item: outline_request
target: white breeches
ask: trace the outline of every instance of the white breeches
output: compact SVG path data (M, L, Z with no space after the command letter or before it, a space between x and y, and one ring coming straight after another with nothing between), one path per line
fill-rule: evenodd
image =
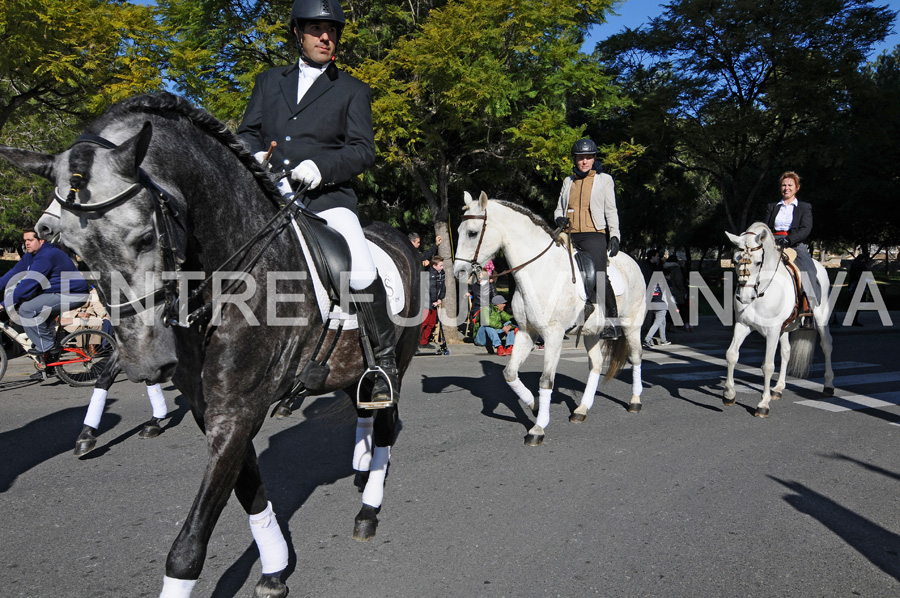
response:
M350 250L351 258L351 271L349 275L349 287L354 290L363 290L373 283L377 277L377 271L366 240L357 216L347 208L332 208L316 214L326 220L328 225L339 232L347 242Z

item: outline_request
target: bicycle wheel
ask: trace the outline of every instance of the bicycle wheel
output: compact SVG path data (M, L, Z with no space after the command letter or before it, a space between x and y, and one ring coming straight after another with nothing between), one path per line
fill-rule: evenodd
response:
M5 349L0 342L0 381L4 377L8 364L8 357Z
M91 329L82 329L74 332L65 337L60 343L62 351L56 371L60 378L72 386L92 386L103 371L116 349L115 339L107 333L99 330Z

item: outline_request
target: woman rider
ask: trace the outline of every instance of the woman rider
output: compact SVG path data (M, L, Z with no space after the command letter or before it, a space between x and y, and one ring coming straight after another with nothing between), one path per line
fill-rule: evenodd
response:
M609 257L613 257L619 252L619 223L615 199L614 182L610 175L603 173L601 165L596 162L597 146L591 139L581 139L572 146L572 153L574 162L573 173L564 180L554 215L557 226L564 228L569 227L573 244L579 250L591 256L597 272L597 282L604 285L605 315L608 324L610 319L618 317L615 295L606 274L607 264L607 248ZM621 333L618 326L609 325L602 333L602 338L617 338ZM588 311L594 309L589 301Z
M764 221L774 233L776 244L783 248L793 248L796 252L795 263L803 275L802 283L812 308L819 304L820 293L815 266L805 242L811 233L813 224L811 203L798 201L796 194L800 188L800 177L796 172L788 171L781 175L780 181L782 200L768 205Z
M345 18L338 0L294 0L291 17L291 29L299 44L300 60L296 64L267 70L258 76L241 124L236 133L248 143L258 160L262 161L272 141L277 141L270 161L290 173L292 179L308 187L303 203L347 239L351 255L350 289L373 299L355 302L363 324L373 342L377 363L389 377L394 391L393 397L384 378L377 376L372 394L372 401L395 401L399 387L395 354L395 328L390 318L385 291L380 281L356 212L358 200L349 181L374 163L375 149L371 110L371 90L369 86L337 68L334 61Z

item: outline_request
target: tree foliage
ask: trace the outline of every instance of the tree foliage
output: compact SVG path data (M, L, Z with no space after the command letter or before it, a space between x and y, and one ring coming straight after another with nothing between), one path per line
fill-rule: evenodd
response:
M585 131L584 121L603 118L620 103L617 94L609 81L579 49L588 27L599 22L610 1L598 0L577 4L556 0L541 2L527 0L499 3L459 0L434 9L414 36L400 40L382 59L363 62L354 72L373 87L375 98L373 107L379 156L389 165L400 166L411 176L437 221L447 219L450 185L465 186L474 184L497 191L513 177L509 173L521 168L537 179L553 179L569 164L568 148ZM574 123L566 108L578 98L588 98Z
M865 0L795 0L788 2L759 2L755 0L682 0L665 5L665 12L643 29L624 31L598 46L601 59L620 74L620 81L639 103L641 91L650 91L658 109L639 114L643 121L634 123L636 133L647 132L658 139L661 125L671 148L667 162L709 178L718 189L729 228L741 231L758 212L763 191L772 190L779 172L814 156L821 157L823 148L810 146L811 133L830 129L844 117L849 92L859 84L859 72L872 45L886 37L896 13Z
M45 151L62 149L90 119L98 115L115 101L162 86L163 48L152 8L111 0L0 0L0 37L3 41L0 65L0 143ZM22 227L34 224L47 202L48 185L11 169L5 162L0 167L0 243L8 247L20 243Z
M0 56L0 131L17 112L70 114L85 117L96 115L115 101L162 85L161 64L158 30L149 7L108 0L0 0L0 36L3 40L3 51Z

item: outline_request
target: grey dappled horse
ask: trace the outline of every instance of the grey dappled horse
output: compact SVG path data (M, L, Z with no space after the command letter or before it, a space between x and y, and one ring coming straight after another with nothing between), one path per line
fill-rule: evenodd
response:
M56 184L57 206L38 223L45 234L54 232L91 267L108 308L113 303L122 313L116 328L123 370L132 381L156 382L170 378L190 402L194 418L207 437L208 460L199 491L168 556L162 597L188 597L203 568L209 538L232 490L250 518L251 530L260 550L263 573L256 587L256 596L286 596L283 576L288 549L266 494L252 442L273 403L290 396L299 372L312 356L323 328L309 269L273 182L231 132L213 117L169 93L136 96L114 106L91 125L72 147L54 156L2 147L0 153L20 168L48 178ZM405 302L398 315L412 322L419 314L419 262L406 237L386 225L375 223L365 227L366 236L388 254L399 271L404 288L392 290ZM344 330L338 339L327 377L315 395L347 389L352 397L365 368L357 330ZM374 446L388 452L394 439L398 417L396 406L375 412ZM398 366L402 377L416 349L417 326L398 333ZM367 505L364 491L362 516L365 539L373 534L377 509ZM244 273L236 286L229 279L209 284L199 282L224 269ZM115 285L132 290L125 303L112 294ZM169 280L173 270L185 274L181 282ZM153 310L143 309L149 299L156 300ZM325 347L336 334L329 331Z

